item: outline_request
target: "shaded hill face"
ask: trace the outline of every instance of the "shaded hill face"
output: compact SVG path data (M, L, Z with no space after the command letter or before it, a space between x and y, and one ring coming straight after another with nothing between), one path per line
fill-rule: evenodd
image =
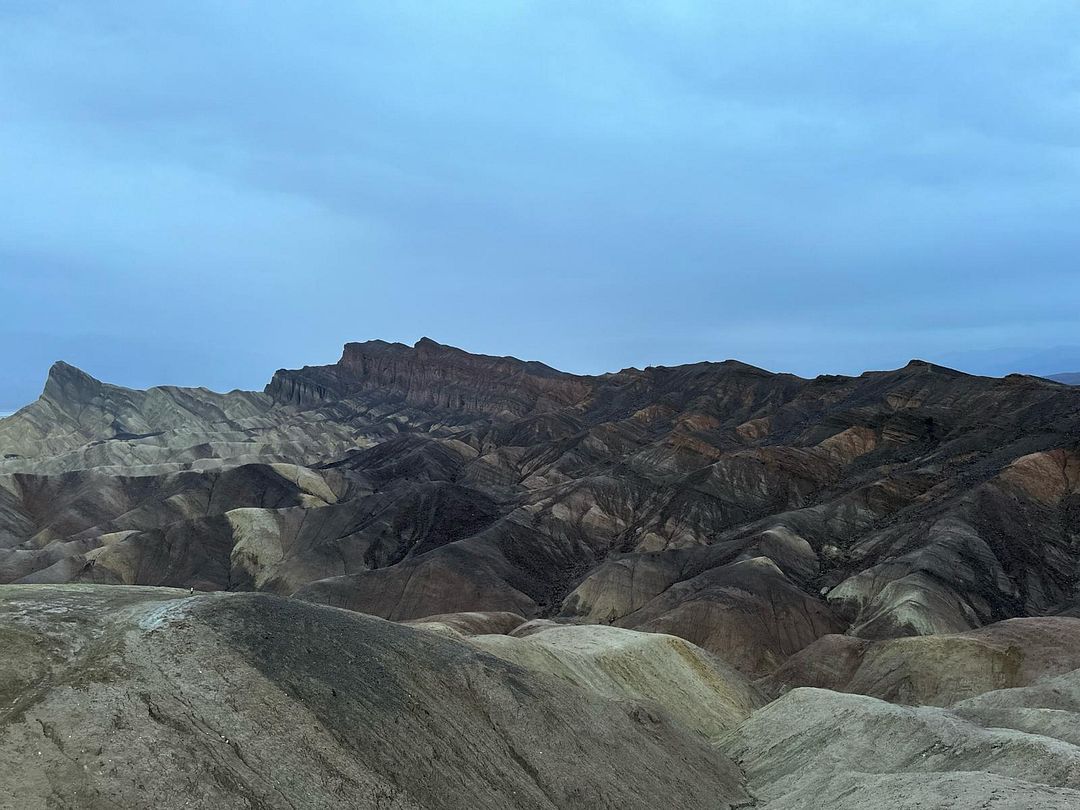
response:
M995 690L1020 688L1080 669L1080 618L1059 617L1015 618L963 633L899 638L871 642L851 636L832 635L823 637L788 660L760 685L773 696L796 687L809 686L867 695L895 703L946 706Z
M477 356L424 339L414 347L380 342L348 344L338 364L276 373L263 394L158 387L142 393L107 385L65 365L55 366L42 399L0 422L0 575L4 582L86 582L268 591L399 620L466 611L495 611L661 632L688 639L752 676L766 675L822 637L844 632L867 641L935 633L962 633L999 620L1075 610L1080 549L1080 391L1034 377L978 378L917 361L895 371L805 380L728 361L582 377L510 358Z
M612 699L509 663L457 641L366 616L261 594L217 594L193 597L172 589L70 586L38 588L0 587L0 635L5 653L0 663L0 806L23 809L120 807L379 808L652 808L656 807L727 808L748 802L739 769L703 736L676 724L660 705Z
M797 688L757 711L722 743L722 750L738 762L748 777L747 788L755 798L753 806L772 810L859 810L882 807L910 810L931 807L972 809L997 807L1030 810L1070 810L1080 805L1080 749L1077 745L1077 730L1080 726L1080 672L1076 671L1030 688L996 690L946 708L897 706L875 698L814 688Z

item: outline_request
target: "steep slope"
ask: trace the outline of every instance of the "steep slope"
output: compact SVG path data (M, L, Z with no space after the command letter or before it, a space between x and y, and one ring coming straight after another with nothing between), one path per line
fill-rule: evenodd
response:
M0 634L6 650L0 665L0 806L32 810L49 807L470 808L679 807L726 808L747 801L738 769L704 740L678 726L655 704L613 701L513 665L454 640L364 616L265 595L214 595L190 597L183 591L140 588L9 586L0 589Z
M747 718L752 710L763 704L763 697L742 675L693 645L677 637L594 625L590 626L556 626L540 630L521 638L504 635L475 635L468 639L470 644L533 671L549 674L586 690L617 699L629 699L659 707L683 726L712 741Z
M993 688L941 708L898 706L870 696L798 687L767 706L741 676L680 639L602 626L522 625L518 616L439 616L440 632L410 628L357 614L259 594L190 595L176 589L63 585L0 587L0 757L0 807L400 807L759 807L768 810L827 807L1072 808L1080 799L1080 668L1055 674L1051 639L1022 653L1035 669L1024 688ZM980 632L996 644L1030 642L1021 622ZM925 663L926 639L903 639ZM511 629L515 636L460 634L468 630Z
M537 362L523 362L515 358L475 355L422 338L414 347L377 341L345 344L341 359L332 366L306 367L298 371L278 370L265 390L274 401L303 406L348 399L396 403L429 413L519 417L538 410L550 410L573 404L585 396L590 387L587 380L563 373Z
M1009 707L1038 706L1044 701L1035 695L1010 695L1011 691L990 693L977 704L954 711L896 706L874 698L800 687L756 712L726 739L722 747L746 769L755 808L766 810L814 810L825 807L843 810L882 806L904 810L932 807L956 810L1001 808L1065 810L1080 805L1080 750L1075 741L1077 722L1075 694L1058 702L1063 707L1057 726L1047 723L1033 733L1025 730L1022 709L1014 726L1009 724ZM985 726L976 721L981 714L994 722ZM995 714L991 708L997 702L1003 707Z
M870 642L851 636L827 635L794 655L761 684L774 695L803 685L868 695L896 703L945 706L992 691L1027 686L1080 668L1080 619L1063 617L1016 618L959 634L933 635Z
M338 454L355 445L344 438L345 432L333 422L307 416L299 420L288 410L275 407L269 395L240 391L221 394L202 388L157 387L142 391L103 383L64 362L52 365L41 398L0 421L0 473L30 472L51 474L87 469L109 469L128 474L159 472L248 461L300 460Z

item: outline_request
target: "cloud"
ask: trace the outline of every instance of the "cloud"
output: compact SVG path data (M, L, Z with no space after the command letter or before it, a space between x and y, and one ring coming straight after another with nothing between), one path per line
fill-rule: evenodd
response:
M18 302L5 329L38 342L42 353L80 352L127 380L224 382L255 388L274 367L326 360L348 339L433 337L477 350L526 355L579 371L730 356L797 372L852 371L938 353L1070 344L1075 327L1080 105L1080 54L1073 41L1080 9L1068 2L862 4L793 1L727 5L691 2L581 4L564 2L251 5L201 2L152 7L128 2L7 5L0 13L0 184L19 191L0 202L0 296ZM12 385L20 403L37 388L26 370Z

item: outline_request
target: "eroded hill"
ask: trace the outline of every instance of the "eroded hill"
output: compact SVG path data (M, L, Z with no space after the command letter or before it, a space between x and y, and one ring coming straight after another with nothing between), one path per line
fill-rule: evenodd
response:
M263 392L119 388L58 362L39 400L0 422L0 584L0 704L0 751L13 766L0 779L0 806L501 807L659 806L716 807L1074 807L1080 798L1076 681L1080 654L1080 389L1033 377L979 378L917 361L895 371L801 379L728 361L582 377L511 358L484 357L423 340L416 344L348 343L338 364L277 372Z
M0 423L0 578L7 582L86 582L269 591L399 620L469 610L510 610L528 617L560 617L675 634L722 655L746 672L761 676L824 635L846 632L865 639L965 631L1008 618L1047 615L1075 609L1080 551L1080 390L1032 377L978 378L917 361L895 371L806 380L730 362L624 371L593 378L565 374L538 363L474 355L423 339L415 347L379 342L348 344L338 364L277 372L264 393L168 388L132 391L99 382L70 366L56 364L41 399Z

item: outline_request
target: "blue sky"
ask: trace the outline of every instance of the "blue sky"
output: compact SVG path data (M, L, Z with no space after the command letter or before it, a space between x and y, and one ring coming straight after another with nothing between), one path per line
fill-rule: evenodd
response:
M334 361L346 340L432 338L476 351L522 356L581 373L728 357L806 375L899 366L915 355L987 373L1080 369L1077 303L1080 299L1080 4L1069 2L690 2L253 3L15 2L0 5L0 410L18 407L37 395L50 362L62 358L110 381L137 386L164 383L260 388L276 368Z

